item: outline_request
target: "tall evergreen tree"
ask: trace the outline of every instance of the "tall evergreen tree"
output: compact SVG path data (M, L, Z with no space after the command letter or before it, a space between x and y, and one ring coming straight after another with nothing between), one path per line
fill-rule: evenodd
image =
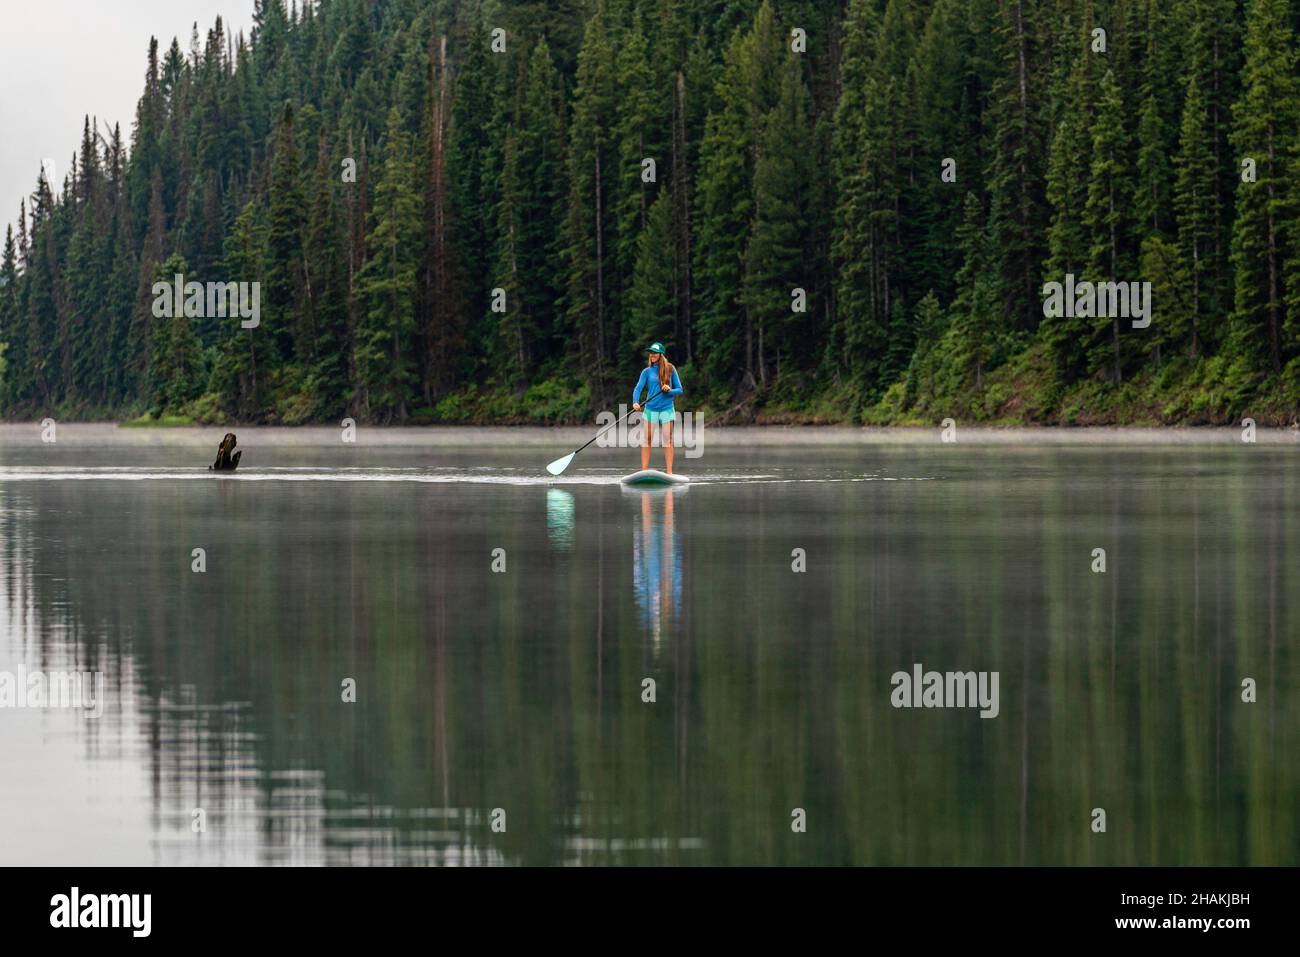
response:
M1201 317L1209 304L1207 277L1213 272L1212 252L1215 240L1213 214L1217 191L1216 175L1210 145L1202 135L1208 124L1207 106L1194 74L1190 78L1184 103L1178 151L1174 162L1176 173L1174 204L1178 222L1178 244L1190 281L1191 319L1189 353L1193 357L1199 353Z
M694 272L696 278L698 347L703 356L702 370L709 385L732 387L743 371L745 388L753 388L757 381L753 374L752 351L748 346L748 327L739 323L744 250L751 206L751 128L748 121L745 77L750 45L743 34L737 31L727 48L714 95L716 106L707 119L701 149L696 198L695 221L697 225Z
M265 415L264 396L269 392L267 382L271 356L275 350L274 333L261 322L254 328L244 328L242 322L227 321L219 325L218 352L209 387L225 411L241 421L254 420ZM231 281L252 283L257 280L266 254L267 232L264 212L256 201L250 201L237 218L224 247L224 271Z
M646 227L638 235L638 250L629 291L626 330L628 338L633 342L647 343L658 340L671 341L674 313L675 262L673 252L673 209L671 195L666 191L661 191L650 207Z
M1013 330L1035 330L1042 314L1040 271L1047 251L1044 239L1047 215L1044 193L1045 156L1044 133L1040 121L1042 88L1032 80L1041 69L1042 39L1038 32L1046 21L1040 0L1008 0L1000 9L1001 62L992 88L990 110L994 142L988 174L990 201L989 225L993 235L1002 319Z
M8 369L12 358L13 344L17 338L18 312L18 252L12 226L7 226L3 252L0 258L0 398L6 406L12 404L18 399Z
M604 398L612 389L610 360L617 342L617 331L610 317L613 243L617 235L614 201L617 196L616 101L612 51L602 8L598 7L594 16L589 20L580 52L569 140L569 190L566 220L567 320L576 337L576 349L583 374L593 383L593 394Z
M393 106L388 119L382 171L376 186L372 228L367 237L368 258L357 281L362 317L356 340L357 375L362 409L382 422L406 419L417 374L414 332L421 226L421 204L411 140L405 131L401 112Z
M876 24L872 0L852 0L849 9L841 60L841 92L836 112L832 145L832 171L837 189L831 250L835 261L836 324L832 346L838 356L838 365L852 373L861 383L875 380L874 356L882 351L886 331L876 312L874 273L871 265L872 227L870 216L871 183L865 115L869 104L874 98L874 81L870 69L870 55Z
M297 360L311 365L312 343L304 312L298 308L305 284L302 227L306 201L303 189L302 171L295 131L295 114L291 104L285 103L276 129L268 200L265 260L262 275L262 321L277 347L265 357L269 364Z
M310 401L309 411L314 417L337 416L345 409L348 399L349 356L351 343L348 333L348 291L342 226L333 191L333 170L322 132L320 140L313 182L313 197L304 237L305 280L301 307L311 348L302 358L310 367L303 384Z
M811 228L807 190L812 171L807 157L811 135L808 119L808 94L803 81L801 59L793 52L787 59L779 99L766 122L754 175L754 223L745 255L743 300L754 324L754 363L760 386L767 387L769 363L779 367L783 353L788 358L800 341L795 319L808 314L791 312L797 294L802 300L801 309L807 309L806 297L810 279L807 240ZM798 323L807 335L811 331L806 320Z
M1123 125L1126 111L1118 79L1113 71L1107 71L1100 84L1098 113L1093 138L1087 202L1084 211L1084 221L1090 240L1088 278L1101 282L1119 282L1129 275L1132 257L1129 237L1129 217L1133 183L1128 135ZM1111 309L1111 315L1101 315L1094 322L1094 338L1106 341L1100 348L1111 356L1111 377L1117 387L1124 380L1121 341L1121 318L1118 309Z
M1252 0L1247 17L1242 97L1234 113L1233 141L1239 156L1255 161L1255 181L1238 185L1232 256L1236 279L1236 297L1233 317L1235 348L1246 355L1263 358L1273 372L1279 372L1299 328L1286 324L1286 265L1291 255L1287 227L1296 215L1293 156L1300 119L1300 98L1295 71L1296 52L1283 0Z
M530 57L520 91L517 112L508 132L498 219L499 251L497 285L507 291L507 310L501 326L508 342L508 370L502 370L506 381L529 379L564 325L556 307L562 295L561 277L564 264L561 255L564 236L557 228L564 213L563 101L560 80L545 40L539 40Z

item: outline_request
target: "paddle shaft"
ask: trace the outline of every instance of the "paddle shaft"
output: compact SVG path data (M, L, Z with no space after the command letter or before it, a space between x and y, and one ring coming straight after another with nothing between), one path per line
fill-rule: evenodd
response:
M641 410L632 409L624 416L604 428L585 444L574 452L575 455L584 450L588 447L607 431L628 418L635 412ZM656 396L662 393L662 389L647 397L646 402L650 401Z
M594 437L573 453L575 455L584 450L597 440L602 435L631 416L636 410L630 410L627 414L599 431Z
M599 431L593 438L573 452L572 457L576 455L587 448L608 431L617 425L629 418L635 412L642 411L634 408L622 417ZM647 403L657 395L662 393L662 388L660 390L647 397Z

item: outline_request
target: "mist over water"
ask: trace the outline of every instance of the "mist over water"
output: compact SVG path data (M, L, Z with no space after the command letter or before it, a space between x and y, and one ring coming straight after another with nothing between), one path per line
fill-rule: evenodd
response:
M71 709L0 709L0 864L770 864L1295 864L1300 857L1295 796L1300 785L1296 450L1284 433L1257 446L1176 439L956 445L800 431L788 447L721 440L677 466L694 479L684 490L628 491L616 479L640 466L635 450L588 449L558 482L542 466L577 443L544 431L461 430L453 436L363 430L357 446L342 446L335 430L238 430L244 460L235 476L206 475L216 440L209 434L61 427L54 446L7 426L0 450L0 667L104 672L105 713L94 721ZM999 716L983 721L975 710L891 708L890 676L918 664L937 671L998 671ZM1092 834L1089 813L1106 809L1108 833ZM792 809L807 810L808 833L791 833ZM1258 703L1241 702L1245 677L1258 682ZM1093 549L1106 548L1107 572L1091 572ZM506 833L490 830L493 808L506 810ZM193 548L205 549L206 573L191 572ZM356 679L357 703L340 700L347 678ZM493 549L505 549L506 571L492 572ZM642 701L643 679L655 679L656 702ZM806 572L792 572L793 550L806 553ZM206 832L192 832L195 808L205 811Z

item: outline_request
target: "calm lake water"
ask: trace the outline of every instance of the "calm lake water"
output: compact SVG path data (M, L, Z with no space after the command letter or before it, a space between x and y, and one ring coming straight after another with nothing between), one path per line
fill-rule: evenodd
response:
M508 433L464 433L464 445L387 435L382 444L240 429L243 466L234 478L204 474L220 435L61 428L55 445L40 443L38 426L6 427L0 437L0 672L78 670L104 674L103 715L58 708L0 708L0 864L1300 864L1300 480L1300 444L940 445L936 439L751 448L718 443L678 466L695 480L684 491L628 492L616 480L639 466L635 451L590 449L555 483L542 466L573 446L568 437L512 443ZM923 670L998 672L999 714L986 720L973 708L893 708L891 674ZM1106 833L1093 833L1093 808L1105 809ZM1244 678L1254 679L1258 701L1242 702ZM206 572L192 571L194 548L206 550ZM792 831L792 811L804 809L806 833ZM1091 570L1102 547L1107 571Z

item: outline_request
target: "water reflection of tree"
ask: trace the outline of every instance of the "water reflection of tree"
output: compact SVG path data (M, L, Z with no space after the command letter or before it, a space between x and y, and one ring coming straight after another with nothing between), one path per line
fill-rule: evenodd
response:
M1228 455L1111 456L1113 473L1063 451L1020 454L1019 467L1048 474L999 485L996 456L962 451L961 478L941 483L828 486L817 501L770 485L690 503L679 494L628 502L597 488L577 495L571 521L539 529L537 490L401 491L331 483L307 486L13 483L0 500L0 638L29 660L99 667L138 722L83 722L87 755L142 751L152 779L161 860L180 860L193 806L209 808L207 846L238 840L265 862L389 863L512 862L1295 864L1300 753L1294 574L1300 473ZM889 673L916 660L935 668L996 668L1002 675L1001 717L889 709ZM493 806L509 811L509 833L491 835L484 819ZM644 706L637 693L643 675L659 677L659 704ZM794 576L787 559L792 546L807 548L809 572ZM208 547L207 576L190 573L190 547ZM1088 572L1090 550L1108 546L1108 573ZM1259 705L1240 704L1240 680L1259 681ZM339 703L341 677L357 678L358 704ZM809 833L791 835L789 810L808 809ZM507 549L509 573L486 573L494 547ZM1107 808L1108 834L1089 832L1091 808ZM1196 467L1211 481L1171 495ZM138 724L141 740L118 740Z

